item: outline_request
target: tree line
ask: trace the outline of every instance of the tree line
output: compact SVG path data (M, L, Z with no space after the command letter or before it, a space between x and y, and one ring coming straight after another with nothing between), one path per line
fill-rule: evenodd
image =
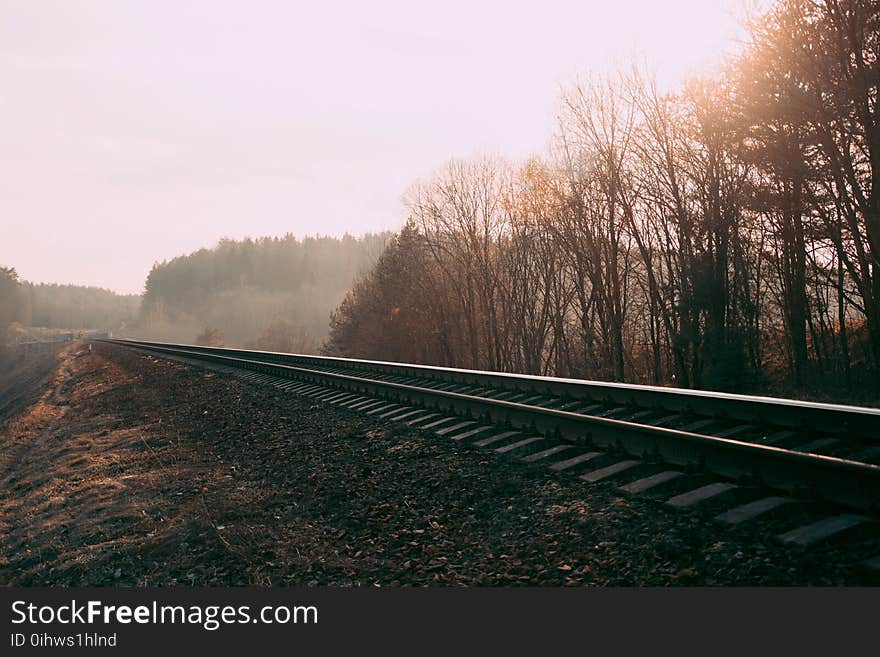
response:
M0 345L6 341L10 327L15 324L25 327L33 326L54 329L81 329L122 330L133 325L137 319L140 306L140 295L121 295L103 288L73 285L37 284L21 280L16 270L10 267L0 267Z
M132 325L137 318L140 306L140 294L119 294L110 290L97 287L23 282L21 291L22 301L22 322L26 325L55 328L120 330Z
M283 237L220 241L216 246L154 264L146 280L143 295L120 295L108 290L84 286L29 283L21 280L13 268L0 267L0 335L5 336L12 322L27 327L110 330L116 334L153 339L298 352L316 353L328 334L328 317L358 276L371 269L391 234L379 233L356 237Z
M749 43L716 77L692 80L673 92L662 92L643 66L633 65L612 75L586 77L569 86L561 95L558 128L548 152L518 165L492 156L452 162L431 179L414 185L407 199L410 221L333 314L326 353L500 370L737 391L808 390L876 395L880 387L880 73L880 3L867 0L783 0L751 21Z

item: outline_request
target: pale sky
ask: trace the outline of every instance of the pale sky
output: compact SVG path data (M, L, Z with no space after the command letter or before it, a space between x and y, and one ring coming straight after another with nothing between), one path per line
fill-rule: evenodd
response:
M516 160L543 151L553 130L560 89L584 72L601 72L637 52L667 85L714 63L742 37L736 0L601 0L462 1L272 2L257 0L21 0L0 2L0 265L14 266L25 280L95 285L123 292L140 292L152 263L214 244L221 237L360 233L398 227L406 217L401 196L414 179L427 176L450 159L490 152Z

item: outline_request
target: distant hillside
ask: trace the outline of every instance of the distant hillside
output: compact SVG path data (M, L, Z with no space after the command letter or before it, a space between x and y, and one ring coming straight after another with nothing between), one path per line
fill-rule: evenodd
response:
M316 350L327 334L330 314L359 275L368 270L377 259L390 235L383 233L354 238L309 237L300 240L292 236L238 240L224 239L211 249L204 249L154 265L147 278L137 333L145 337L192 342L198 339L230 345L255 345L270 349Z

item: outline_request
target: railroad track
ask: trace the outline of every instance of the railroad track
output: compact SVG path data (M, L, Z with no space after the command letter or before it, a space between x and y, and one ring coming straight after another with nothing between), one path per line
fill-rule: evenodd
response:
M664 504L683 509L708 508L720 511L712 517L719 523L737 525L808 503L815 509L804 522L777 536L782 542L804 548L839 535L877 528L880 501L880 409L814 403L780 399L370 361L127 340L101 340L220 370L241 373L258 381L272 381L279 387L391 421L397 421L512 456L557 472L574 472L587 483L618 482L620 491L637 496L671 491ZM866 560L867 567L880 572L880 556Z

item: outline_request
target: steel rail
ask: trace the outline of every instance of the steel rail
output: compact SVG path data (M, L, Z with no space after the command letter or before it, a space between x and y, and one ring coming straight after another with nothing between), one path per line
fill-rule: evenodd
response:
M543 394L574 400L601 402L623 406L634 406L734 420L810 432L856 435L868 442L880 442L880 409L778 398L651 386L472 370L366 360L175 344L151 341L124 340L120 342L154 346L183 347L196 351L265 360L271 362L341 368L393 375L435 379L446 382L466 384L505 390Z
M776 489L813 496L820 499L867 511L877 511L880 503L880 466L827 456L818 455L634 422L407 384L367 377L269 361L259 354L260 359L243 357L253 352L129 341L108 340L113 343L160 353L336 387L342 389L469 416L573 442L615 448L639 457L652 457L678 466L698 468L723 477L737 479L750 478ZM226 351L233 351L238 355L226 355Z

